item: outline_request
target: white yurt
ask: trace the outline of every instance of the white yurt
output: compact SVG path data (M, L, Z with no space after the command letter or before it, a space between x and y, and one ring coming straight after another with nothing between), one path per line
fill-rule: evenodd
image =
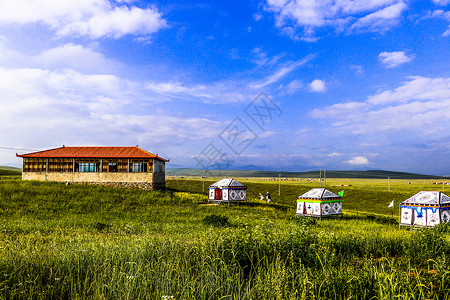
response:
M314 188L309 191L298 197L297 202L297 208L296 215L307 216L321 217L342 214L342 197L324 188Z
M220 180L209 186L209 196L208 201L221 201L226 202L239 201L243 201L247 200L247 187L241 183L231 178L226 178Z
M433 191L420 191L420 192L400 203L401 212L400 213L400 225L409 226L435 226L444 222L450 222L450 197L441 192Z

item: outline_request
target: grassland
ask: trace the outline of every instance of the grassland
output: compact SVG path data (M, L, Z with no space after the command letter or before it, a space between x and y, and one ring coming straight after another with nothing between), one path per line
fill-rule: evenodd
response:
M0 166L0 176L14 176L21 175L21 169L13 167L4 166Z
M391 181L391 191L387 192L387 183L383 181L344 180L326 181L332 191L344 190L344 217L319 221L309 218L293 218L296 195L315 187L318 183L286 181L281 183L281 196L278 196L278 182L250 179L241 179L249 188L249 202L236 205L206 205L206 193L202 193L203 182L198 180L171 180L167 182L168 190L153 192L45 182L24 182L18 179L0 179L0 299L293 299L450 299L450 229L446 226L428 230L400 230L387 206L393 199L401 200L422 189L437 190L431 181ZM273 203L269 204L256 200L257 193L271 191ZM205 187L212 183L212 179L205 182Z

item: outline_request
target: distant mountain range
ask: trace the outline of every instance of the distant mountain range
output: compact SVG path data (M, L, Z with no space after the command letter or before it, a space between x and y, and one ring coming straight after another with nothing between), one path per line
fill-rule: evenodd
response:
M450 177L417 174L413 173L378 170L369 170L365 171L326 171L326 178L365 178L372 179L379 178L404 179L450 179ZM227 170L223 171L217 170L207 170L206 176L211 177L254 177L277 178L279 175L283 178L319 178L321 171L291 172L260 170ZM205 171L201 169L187 168L166 168L166 176L205 176ZM19 168L4 166L0 166L0 175L21 175L21 169Z
M166 176L201 176L216 177L279 177L279 173L282 178L320 178L320 171L292 172L257 170L227 170L223 171L217 170L208 170L205 174L205 170L189 168L174 168L172 169L166 168ZM386 171L382 170L369 170L365 171L326 171L326 178L367 178L372 179L379 178L404 179L435 179L450 178L441 176L427 175L403 172Z

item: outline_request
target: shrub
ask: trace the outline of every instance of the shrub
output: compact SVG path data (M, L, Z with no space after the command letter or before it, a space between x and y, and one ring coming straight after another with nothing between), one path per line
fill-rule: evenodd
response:
M372 215L367 215L366 218L376 223L383 224L389 224L396 225L398 224L398 220L395 218L386 216Z
M450 233L450 223L442 223L440 224L434 228L435 231L439 233Z
M93 228L99 231L102 231L106 229L108 229L112 226L109 224L108 224L100 222L95 222L92 226Z
M232 225L229 222L228 217L216 214L210 214L203 218L202 222L206 225L217 227L224 227Z
M316 225L317 221L317 219L313 217L293 216L295 217L290 217L289 220L297 224L307 226L311 226Z

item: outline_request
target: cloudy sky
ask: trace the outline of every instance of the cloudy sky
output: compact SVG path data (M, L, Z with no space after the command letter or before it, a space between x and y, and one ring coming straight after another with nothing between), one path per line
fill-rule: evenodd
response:
M169 167L225 168L234 169L251 165L274 170L355 170L378 169L445 175L450 175L450 0L344 0L156 1L112 0L0 0L0 165L21 165L15 154L63 146L100 145L139 146L170 160Z

